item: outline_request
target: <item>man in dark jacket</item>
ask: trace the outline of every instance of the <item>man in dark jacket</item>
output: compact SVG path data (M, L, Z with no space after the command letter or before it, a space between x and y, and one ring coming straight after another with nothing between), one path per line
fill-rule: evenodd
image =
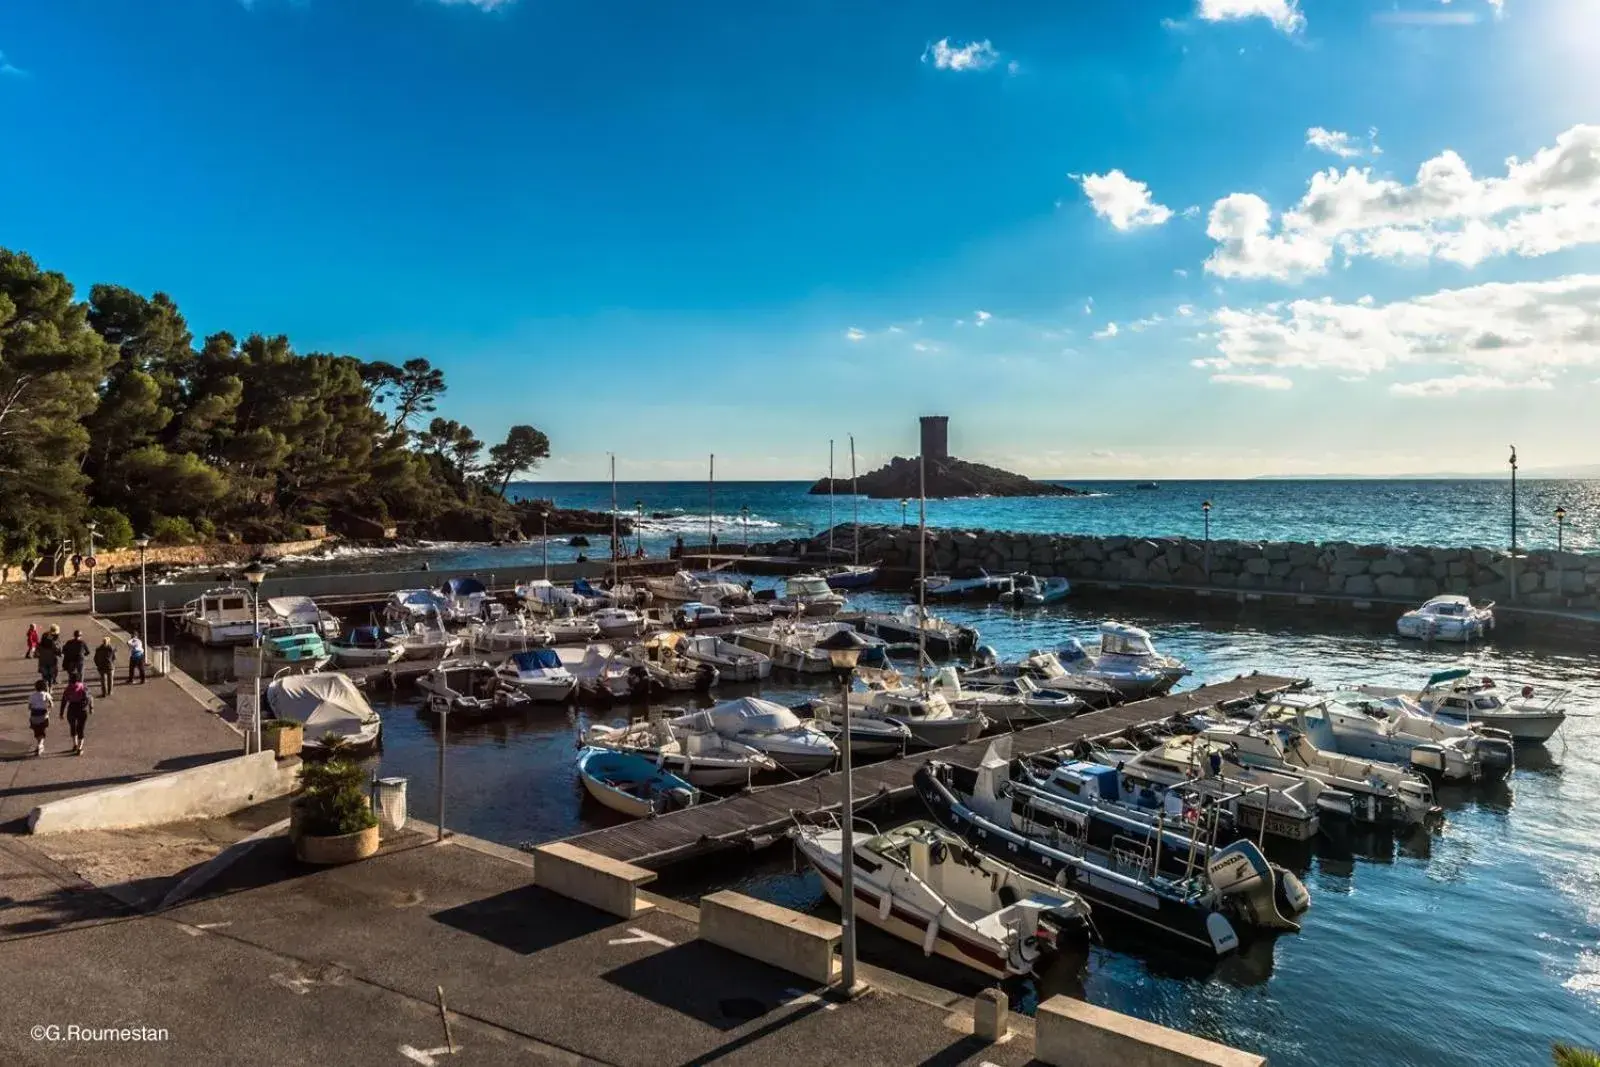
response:
M55 684L61 655L60 634L58 626L52 625L41 637L36 653L40 677L47 683L47 690L52 691Z
M110 637L106 636L94 650L93 659L99 674L101 697L109 697L112 692L116 658L116 650Z
M62 666L67 675L69 683L75 681L82 681L85 666L90 654L90 648L83 638L80 630L75 630L72 637L62 648Z

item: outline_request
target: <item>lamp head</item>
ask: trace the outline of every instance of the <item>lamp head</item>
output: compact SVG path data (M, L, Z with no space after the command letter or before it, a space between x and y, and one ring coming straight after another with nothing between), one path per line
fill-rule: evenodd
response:
M1208 513L1212 510L1212 503L1208 500L1204 500L1201 506L1203 512Z
M258 559L251 562L243 572L243 576L253 590L258 591L266 576L266 569Z
M1554 514L1558 522L1564 521L1566 514L1566 509L1559 505L1555 510Z
M830 662L836 673L846 675L854 671L862 651L872 646L855 630L846 627L842 627L824 640L817 643L816 647L827 652L830 658Z
M151 543L151 538L147 535L141 535L134 540L134 545L142 551L148 548Z

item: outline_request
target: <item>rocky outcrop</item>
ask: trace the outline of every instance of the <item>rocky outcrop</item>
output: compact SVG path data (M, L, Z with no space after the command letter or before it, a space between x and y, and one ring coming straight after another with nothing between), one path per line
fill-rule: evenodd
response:
M873 499L918 498L920 483L925 480L926 496L931 499L984 496L1003 497L1081 495L1082 491L1030 479L1024 476L985 465L952 458L926 461L925 478L919 478L919 461L914 458L896 457L881 469L859 476L855 481L845 478L821 478L808 490L812 494L826 494L831 490L839 494L859 493Z
M514 509L521 534L526 537L538 537L541 530L540 507L549 509L543 528L551 535L564 535L602 533L608 535L612 532L612 516L610 512L579 509L556 508L549 501L535 500L522 500L515 504ZM621 535L631 535L634 531L634 519L618 515L617 528Z

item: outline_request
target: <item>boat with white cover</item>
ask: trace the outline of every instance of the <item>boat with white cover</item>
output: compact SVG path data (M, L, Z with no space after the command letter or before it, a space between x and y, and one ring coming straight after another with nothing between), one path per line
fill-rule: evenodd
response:
M756 775L776 770L778 766L769 756L750 746L724 738L706 722L672 723L657 715L645 720L619 726L591 725L583 735L584 743L591 746L641 754L700 789L748 785Z
M414 683L428 697L425 710L434 716L446 712L479 718L515 713L526 710L533 704L533 698L524 691L503 679L492 665L478 661L445 660Z
M697 798L697 792L692 785L639 754L585 746L580 752L577 763L578 774L590 796L607 808L633 818L645 818L692 806Z
M633 645L614 653L615 661L627 667L641 668L649 679L653 690L668 693L705 692L712 688L720 678L716 666L684 657L671 639L663 639L663 635L657 635L641 644Z
M444 597L430 589L404 589L391 593L384 606L384 619L397 629L408 628L414 623L442 622L455 617Z
M1436 780L1471 782L1504 778L1515 766L1515 746L1507 732L1474 724L1455 726L1426 714L1418 704L1403 696L1380 699L1351 690L1324 696L1288 694L1273 699L1260 713L1261 718L1280 718L1297 725L1318 748L1411 768Z
M583 612L600 605L575 591L558 586L547 579L537 579L514 585L514 596L531 606L538 605L549 611L556 612L562 611Z
M641 612L631 609L616 607L607 607L594 612L590 617L603 636L611 638L623 637L632 638L642 635L646 627L646 618Z
M744 682L757 681L769 677L772 669L772 660L763 653L739 645L721 636L705 634L676 635L676 650L685 658L694 662L708 664L715 668L724 682Z
M312 626L326 638L336 638L342 633L342 626L336 617L318 607L312 598L305 596L283 596L268 598L262 603L274 621L289 625Z
M489 622L475 621L459 632L468 650L498 652L548 646L556 640L551 629L521 612Z
M546 703L563 702L571 698L578 685L578 680L567 669L556 651L549 648L538 648L514 652L495 668L495 675L507 684L516 688L533 700Z
M266 688L265 703L274 718L301 723L303 730L303 753L308 756L328 755L328 737L337 739L340 754L356 758L370 753L377 747L381 732L381 719L349 677L339 671L289 675L274 678Z
M912 747L941 748L976 740L989 725L989 719L982 712L954 709L940 692L932 691L924 693L916 686L891 689L880 689L850 694L851 719L882 719L901 724L909 730ZM824 697L814 702L813 711L816 718L838 725L842 722L842 705L837 697Z
M750 596L746 587L737 583L713 577L702 577L685 570L681 570L670 576L644 579L644 586L652 595L661 600L673 603L702 602L726 608L749 602Z
M787 576L783 584L783 594L773 601L773 609L797 615L814 616L834 616L846 608L848 602L845 596L833 590L823 576L813 574Z
M208 646L222 646L251 643L256 637L255 613L247 590L235 586L207 591L185 605L182 623L184 632Z
M1467 596L1448 594L1431 598L1418 608L1405 613L1396 623L1399 636L1430 641L1468 642L1485 638L1494 628L1493 604L1475 607Z
M723 737L748 745L768 755L781 768L802 777L817 773L833 766L839 755L837 746L816 723L802 720L791 710L783 705L747 696L715 705L710 710L691 713L687 718L706 716L712 728Z
M857 918L921 948L925 955L940 955L996 978L1034 974L1048 963L1059 947L1088 937L1090 907L1079 894L1026 874L967 844L958 836L928 822L914 822L886 832L854 835L851 859ZM841 899L844 853L841 829L835 819L824 825L797 825L788 832L800 852L819 874L826 892L836 903Z
M1570 690L1524 684L1519 690L1514 685L1501 687L1490 677L1475 677L1470 669L1464 667L1435 672L1420 691L1368 685L1356 686L1358 692L1379 697L1410 696L1426 714L1454 725L1477 724L1504 731L1517 743L1544 743L1561 727L1566 717L1563 705L1570 696Z

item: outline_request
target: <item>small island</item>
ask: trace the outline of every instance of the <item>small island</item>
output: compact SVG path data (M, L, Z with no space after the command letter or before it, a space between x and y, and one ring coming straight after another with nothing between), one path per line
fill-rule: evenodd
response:
M920 473L918 458L896 457L883 467L855 478L821 478L808 490L812 494L850 494L854 492L875 499L917 498L921 487L929 499L984 496L1005 497L1084 495L1082 491L1037 480L990 466L948 456L948 416L924 416L921 420L921 441L926 470Z

